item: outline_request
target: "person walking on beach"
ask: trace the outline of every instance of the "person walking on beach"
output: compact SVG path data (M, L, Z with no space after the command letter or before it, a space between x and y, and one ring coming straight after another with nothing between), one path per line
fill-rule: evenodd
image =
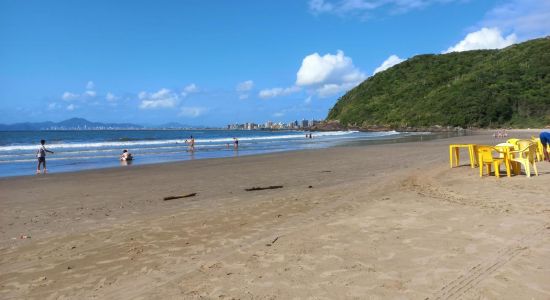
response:
M541 143L543 147L544 160L550 162L550 156L548 152L548 145L550 145L550 132L541 132L539 136L540 138Z
M37 152L37 156L38 162L37 167L36 174L41 174L41 164L43 164L44 174L48 173L47 172L46 165L46 152L51 153L53 154L54 152L49 150L45 148L45 142L46 142L43 138L40 142L41 144Z

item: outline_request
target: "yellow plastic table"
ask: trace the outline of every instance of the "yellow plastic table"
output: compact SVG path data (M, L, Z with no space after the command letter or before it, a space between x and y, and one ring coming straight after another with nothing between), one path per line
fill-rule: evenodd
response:
M506 168L507 176L507 177L511 177L511 167L514 168L514 172L516 168L516 166L512 164L511 165L510 155L510 151L514 151L514 145L510 143L501 143L494 146L497 150L502 151L501 155L504 159Z
M455 163L454 167L459 165L460 155L460 148L467 148L468 150L470 161L471 168L475 168L477 159L475 151L475 144L453 144L449 145L449 151L450 167L453 168L453 156L454 158Z

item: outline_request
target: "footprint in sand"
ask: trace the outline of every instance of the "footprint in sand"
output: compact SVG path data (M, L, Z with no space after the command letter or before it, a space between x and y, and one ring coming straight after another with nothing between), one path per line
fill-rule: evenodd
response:
M383 257L379 257L378 260L381 261L385 261L390 260L394 257L395 257L396 252L395 254L395 252L390 252L387 256Z

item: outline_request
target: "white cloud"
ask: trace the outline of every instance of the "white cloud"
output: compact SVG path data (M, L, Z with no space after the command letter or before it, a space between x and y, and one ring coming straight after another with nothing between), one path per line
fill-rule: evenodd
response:
M243 82L242 82L237 85L236 87L236 91L239 92L245 92L249 91L253 88L254 84L252 80L248 80Z
M107 101L112 102L113 102L119 99L119 97L118 97L112 93L110 92L108 92L105 97Z
M141 102L138 108L145 109L168 108L175 107L179 101L179 96L168 89L163 88L155 93L139 92L138 97Z
M66 108L67 111L74 111L72 110L76 109L77 106L73 104L69 104Z
M310 0L309 3L309 10L315 13L321 13L330 12L334 10L336 8L330 3L328 3L323 0Z
M188 85L184 88L184 90L186 93L190 93L197 92L198 90L198 86L196 84L192 83Z
M377 10L381 10L393 13L405 13L412 10L425 8L426 7L437 4L442 4L454 2L462 2L465 0L340 0L336 1L320 0L309 0L309 11L315 14L328 13L342 16L351 15L358 15L364 17L364 16Z
M86 85L86 89L89 90L93 90L95 87L95 85L93 81L88 81Z
M312 97L310 96L308 97L304 100L305 105L306 104L310 104L312 100Z
M189 94L198 92L199 90L198 86L196 84L192 83L183 88L185 89L180 93L182 97L187 97Z
M275 113L271 116L278 118L285 116L285 113L283 112L277 112Z
M96 96L96 92L92 90L88 90L84 92L84 95L90 97L94 97Z
M363 81L368 76L355 66L351 58L346 56L343 51L338 50L336 54L327 54L320 56L317 52L307 56L303 59L302 64L296 75L296 85L301 86L308 87L315 90L320 97L326 97L351 89Z
M203 114L206 110L205 108L199 107L182 107L181 106L179 115L181 116L190 117L194 118L199 116Z
M393 66L402 62L406 60L401 58L400 58L396 55L392 55L387 59L378 67L374 70L373 75L377 73L385 70L392 67Z
M318 53L314 53L305 57L300 68L297 73L296 85L301 86L321 85L327 83L333 83L354 82L362 80L367 76L354 66L351 58L344 55L344 51L338 50L336 54L326 54L321 57Z
M518 40L523 40L550 35L550 0L508 0L501 4L496 6L488 12L484 18L479 24L484 27L495 27L500 29L505 32L512 32L518 35Z
M464 39L455 45L447 49L444 53L467 51L471 50L486 49L500 49L511 45L517 42L517 37L515 34L511 34L505 37L501 33L501 31L497 28L483 28L477 31L469 33Z
M247 99L249 96L248 92L250 92L254 86L254 82L252 80L248 80L238 84L235 89L239 94L239 99L242 100Z
M79 98L79 96L80 95L69 92L64 92L61 98L66 101L69 101L74 100Z
M283 88L274 88L261 90L258 95L259 95L259 97L264 99L276 97L289 95L293 93L300 92L301 88L297 86L291 86L293 87Z

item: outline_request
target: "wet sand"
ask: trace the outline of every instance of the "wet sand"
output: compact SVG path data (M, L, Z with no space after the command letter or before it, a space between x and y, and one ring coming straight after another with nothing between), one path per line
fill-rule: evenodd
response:
M422 299L550 299L550 163L539 162L539 177L514 176L510 178L479 177L478 169L470 169L464 152L460 167L449 169L447 146L451 143L495 144L499 143L487 132L478 135L420 142L338 148L99 170L41 176L0 179L0 299L278 299L301 298L328 299L399 298ZM533 131L510 132L510 137L531 137ZM197 196L164 201L163 197L190 194ZM244 189L276 185L283 188L250 191Z

